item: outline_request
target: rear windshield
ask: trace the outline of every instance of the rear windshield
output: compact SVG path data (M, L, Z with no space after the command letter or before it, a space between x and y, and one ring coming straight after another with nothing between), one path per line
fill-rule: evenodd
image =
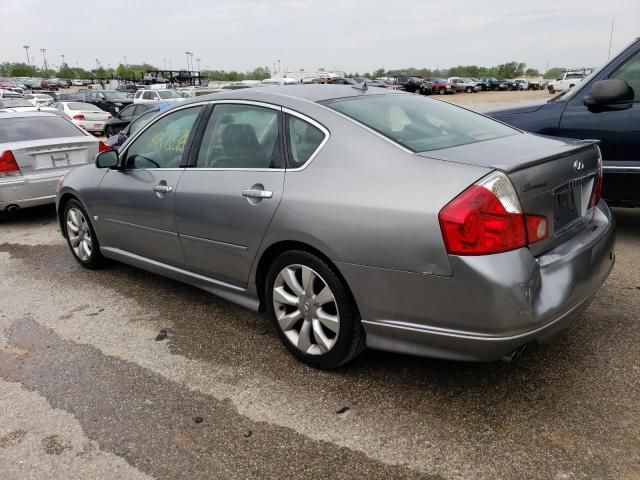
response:
M94 111L98 110L97 107L91 104L79 102L74 102L72 103L68 103L67 105L70 110L79 110L90 111Z
M420 152L459 146L519 134L517 130L480 115L438 100L430 100L422 96L407 94L391 94L387 95L371 95L330 100L322 103L328 107L350 117L414 152Z
M0 143L46 139L84 136L84 134L70 123L62 118L57 116L44 117L0 118Z
M161 99L167 99L180 98L180 95L175 92L171 90L165 90L163 91L158 91L158 93Z

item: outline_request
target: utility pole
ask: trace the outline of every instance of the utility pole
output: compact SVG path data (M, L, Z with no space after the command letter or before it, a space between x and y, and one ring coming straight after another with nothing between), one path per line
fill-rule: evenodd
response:
M610 41L609 46L608 59L610 59L611 54L612 42L614 27L614 21L612 18L611 24Z
M166 58L163 58L163 70L166 70Z
M43 56L43 65L45 72L48 68L47 69L46 53L47 49L45 48L41 48L40 51L42 52Z
M65 64L65 55L63 54L61 54L62 61L61 68L63 64L64 66Z
M122 57L124 58L124 66L126 69L127 65L127 58L126 56Z
M201 59L199 58L196 59L198 67L198 71L200 71L200 65Z
M30 46L29 45L25 45L21 48L24 48L26 52L28 66L31 67L31 64L29 56L29 50Z
M188 51L183 52L185 53L187 62L187 71L190 71L189 58L190 55L192 55L192 52Z
M281 66L280 59L277 60L278 64L278 74L281 75Z

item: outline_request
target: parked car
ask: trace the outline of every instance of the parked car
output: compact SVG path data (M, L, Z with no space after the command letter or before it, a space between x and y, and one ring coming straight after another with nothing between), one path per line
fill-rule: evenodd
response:
M296 79L292 78L268 78L270 79L266 79L262 80L262 83L266 85L293 85L300 84L300 81ZM180 91L181 89L177 90Z
M619 205L640 205L640 117L640 38L602 67L571 89L546 102L535 102L498 109L488 112L493 117L527 131L548 135L584 139L599 139L602 153L604 174L603 195L606 199Z
M148 107L148 109L140 115L132 120L127 126L106 140L105 144L109 146L114 150L118 150L127 139L136 133L150 121L156 113L167 108L174 104L165 102L166 103L140 104L135 107Z
M57 91L52 91L42 90L37 93L41 95L46 95L50 97L55 101L57 101L58 100L60 95Z
M0 112L6 113L7 112L28 112L39 111L56 113L70 120L70 117L54 108L47 106L34 106L30 101L23 99L0 99Z
M42 88L41 80L39 79L27 79L23 81L28 90L33 90L31 91L37 90L41 90Z
M365 83L368 87L372 87L385 88L386 84L383 82L375 80L370 79L366 77L353 77L354 82L357 84Z
M100 109L92 104L81 102L54 102L50 106L67 114L72 120L74 124L87 131L101 133L105 132L105 124L107 120L112 118L111 114Z
M14 212L21 208L53 203L55 199L56 182L67 173L82 165L92 162L99 151L99 141L92 136L83 131L61 116L50 112L20 112L0 114L0 212Z
M12 90L2 89L0 89L0 99L7 98L22 98L22 95Z
M471 93L476 92L479 90L477 82L470 80L472 79L457 77L452 77L448 79L447 78L447 82L451 84L456 91L457 92L464 92Z
M434 94L440 94L440 95L457 93L453 85L449 83L444 79L437 78L433 78L429 80L432 84L432 90Z
M148 110L154 108L154 103L144 103L142 104L133 104L126 107L119 112L110 119L107 120L105 124L105 136L108 138L114 136L126 127L135 119Z
M84 86L84 82L80 79L75 79L70 83L74 86Z
M84 102L86 101L86 97L85 93L79 92L75 92L77 93L67 93L59 94L57 100L60 101L77 101Z
M100 153L94 164L72 171L61 181L57 199L60 227L74 257L83 266L96 269L107 257L186 282L255 310L266 309L283 343L296 358L318 368L336 368L358 355L366 347L459 360L486 361L499 359L534 341L551 337L580 315L609 274L614 262L614 223L608 207L599 197L599 150L595 142L555 139L528 134L451 104L407 93L345 86L300 85L222 93L208 99L186 100L159 113L116 151ZM578 160L584 167L579 173L573 166Z
M47 79L43 79L45 80L42 80L40 85L42 90L57 91L59 88L58 82L54 80Z
M34 106L47 106L55 100L50 96L46 95L37 93L31 94L24 94L23 99L28 101Z
M120 83L116 88L117 91L134 94L137 91L145 88L144 86L140 86L136 84L127 82L128 83Z
M550 94L564 91L569 89L581 82L586 76L585 72L581 71L569 71L564 73L554 81L549 82L547 87Z
M106 111L114 115L118 113L122 109L132 103L132 99L128 98L125 93L114 90L94 90L90 89L85 92L86 98L86 102L98 106L101 110Z
M515 90L514 89L514 81L509 79L499 79L498 81L500 82L498 86L498 90L509 91Z
M168 89L161 89L157 90L147 89L145 90L138 90L133 97L133 103L137 104L142 103L167 102L168 101L176 102L184 100L184 98L174 90Z
M429 95L433 93L433 83L417 77L411 77L404 85L404 90L411 93L417 93L425 95Z
M482 77L478 79L477 85L484 91L491 90L499 90L501 83L503 82L494 77Z

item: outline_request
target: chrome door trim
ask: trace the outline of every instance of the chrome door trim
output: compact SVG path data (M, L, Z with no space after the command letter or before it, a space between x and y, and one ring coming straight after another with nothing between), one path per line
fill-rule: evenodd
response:
M248 251L248 247L242 245L225 242L214 240L208 239L201 237L194 236L178 233L179 237L198 242L231 248L232 249L244 251Z
M221 104L238 104L255 106L268 108L274 110L278 111L282 111L283 107L269 103L259 101L247 100L218 99L220 100L210 100L208 103L212 105Z
M303 114L285 107L282 108L283 113L289 114L309 123L323 132L325 136L323 140L313 153L309 157L305 163L299 167L293 168L288 168L286 172L296 172L304 170L316 157L330 138L330 131L326 127L315 120ZM287 138L285 137L284 139L285 149L287 144ZM286 135L284 131L282 135Z

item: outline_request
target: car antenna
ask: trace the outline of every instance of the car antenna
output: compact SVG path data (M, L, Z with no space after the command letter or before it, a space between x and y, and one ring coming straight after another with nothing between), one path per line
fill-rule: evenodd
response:
M352 88L364 91L369 90L365 81L362 82L357 84L352 85Z

